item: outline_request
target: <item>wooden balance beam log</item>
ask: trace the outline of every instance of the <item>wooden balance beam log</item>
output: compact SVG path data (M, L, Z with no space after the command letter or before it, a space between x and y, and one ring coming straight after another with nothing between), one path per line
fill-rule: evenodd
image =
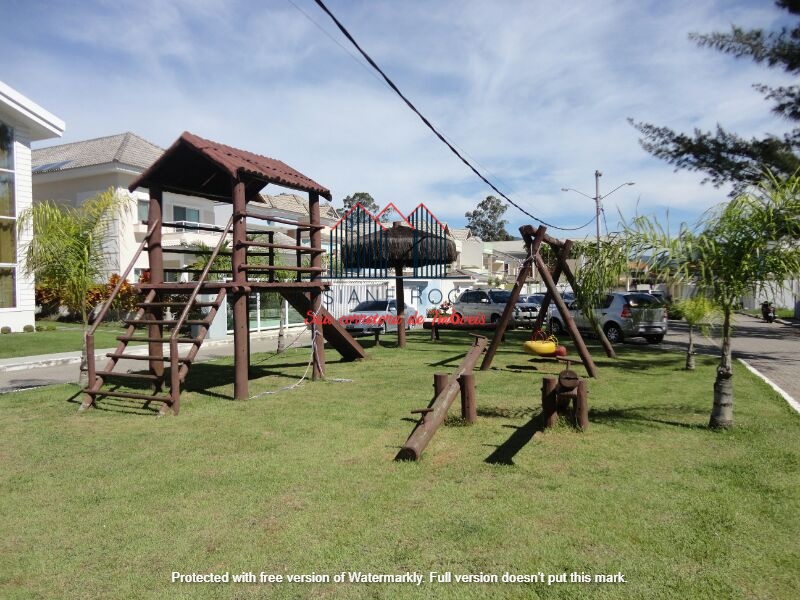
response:
M485 351L488 341L486 337L476 336L475 342L466 355L455 374L451 378L443 374L436 374L434 382L435 390L435 398L427 409L420 409L412 412L421 414L420 420L395 458L395 460L419 460L422 453L445 418L449 409L462 387L463 375L470 375L478 359ZM471 397L471 402L474 406L474 383L468 380L463 382L466 390L464 394L466 398ZM474 413L474 408L462 408L462 412Z

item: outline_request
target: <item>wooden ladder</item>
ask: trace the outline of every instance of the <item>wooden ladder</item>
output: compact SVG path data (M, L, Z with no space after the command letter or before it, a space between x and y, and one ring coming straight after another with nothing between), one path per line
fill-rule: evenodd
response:
M119 343L115 351L106 354L109 360L103 370L97 371L95 361L94 334L151 236L158 223L151 226L112 293L104 305L86 336L88 382L81 410L95 405L96 397L110 397L143 400L148 404L152 401L162 402L160 414L171 412L177 415L179 411L181 387L226 294L226 287L219 287L214 301L201 301L198 297L202 291L212 265L224 244L233 222L232 215L205 267L196 281L181 283L143 283L136 286L140 291L147 292L144 301L137 304L137 313L125 321L128 327L124 335L116 337ZM115 370L120 360L149 361L149 373ZM126 352L129 343L134 341L148 343L148 354ZM149 385L147 392L140 388L134 391L126 389L137 384ZM208 309L203 318L197 319L196 310ZM148 328L144 335L135 335L142 326ZM187 345L190 349L182 356L179 349ZM192 326L197 326L197 330L192 334ZM169 312L169 318L165 318L165 310ZM164 354L165 344L169 351Z
M84 391L88 397L84 402L85 408L93 404L97 397L111 397L143 400L147 402L158 401L162 403L161 414L170 411L175 414L179 412L181 385L185 380L191 366L226 295L226 288L219 288L213 301L197 301L196 282L169 284L141 284L137 287L148 292L144 301L137 304L138 310L132 318L124 320L128 327L124 334L117 337L119 344L115 350L106 354L109 359L102 371L93 369L94 351L87 358L89 362L89 384ZM146 361L150 363L149 372L119 370L121 360ZM132 342L144 342L148 344L148 354L129 352L128 346ZM147 391L140 388L143 383L150 387ZM198 311L205 311L201 318L197 318ZM190 316L181 320L178 316L184 314ZM177 374L174 378L172 371L177 368ZM125 389L132 387L139 388L135 390Z

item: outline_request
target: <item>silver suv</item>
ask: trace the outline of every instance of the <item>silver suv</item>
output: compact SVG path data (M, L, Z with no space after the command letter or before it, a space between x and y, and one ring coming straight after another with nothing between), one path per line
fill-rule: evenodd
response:
M495 289L476 289L463 292L453 305L453 313L465 317L483 317L486 323L495 323L499 320L511 295L510 291ZM538 313L538 305L518 302L512 315L512 325L522 325L526 323L532 323Z
M601 306L595 309L595 313L608 340L612 343L620 343L631 337L643 337L648 343L655 344L660 343L667 332L667 310L663 301L649 294L638 292L613 292L606 296ZM579 329L592 330L591 324L578 307L577 302L568 303L571 316ZM557 335L567 331L557 310L551 309L549 323L551 332Z

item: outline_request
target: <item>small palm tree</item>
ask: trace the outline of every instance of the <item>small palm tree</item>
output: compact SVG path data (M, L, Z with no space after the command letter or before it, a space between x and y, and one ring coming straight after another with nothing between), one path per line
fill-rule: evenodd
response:
M675 306L682 312L684 320L687 322L689 329L689 337L685 369L690 370L695 370L695 354L694 349L693 330L698 329L702 335L708 335L711 327L720 323L722 319L721 310L709 299L702 296L695 296L690 298L686 298L675 302Z
M129 197L119 195L111 188L75 207L51 201L36 203L19 215L18 226L21 231L33 228L32 240L22 248L22 268L25 273L34 275L38 283L46 285L58 291L60 301L74 314L80 315L84 334L79 382L84 382L87 369L85 335L88 329L90 312L93 307L87 302L90 289L98 283L104 280L109 256L113 252L116 238L115 220L131 207L132 202Z

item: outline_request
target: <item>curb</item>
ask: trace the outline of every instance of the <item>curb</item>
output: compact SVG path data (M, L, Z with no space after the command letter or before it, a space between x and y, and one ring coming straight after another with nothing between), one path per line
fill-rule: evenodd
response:
M80 352L68 352L49 355L37 355L0 360L0 373L73 364L80 364L81 360ZM228 345L233 346L233 335L224 339L210 340L204 340L201 348L211 348ZM255 333L250 336L251 341L278 338L278 331L268 331ZM128 353L134 355L143 355L147 353L147 346L143 344L129 347ZM104 360L107 353L115 352L116 348L108 348L95 351L95 360ZM296 334L301 328L305 330L305 326L294 325L286 328L286 334Z
M742 358L737 359L752 373L759 377L761 379L783 398L791 407L795 411L800 414L800 403L793 398L776 384Z

